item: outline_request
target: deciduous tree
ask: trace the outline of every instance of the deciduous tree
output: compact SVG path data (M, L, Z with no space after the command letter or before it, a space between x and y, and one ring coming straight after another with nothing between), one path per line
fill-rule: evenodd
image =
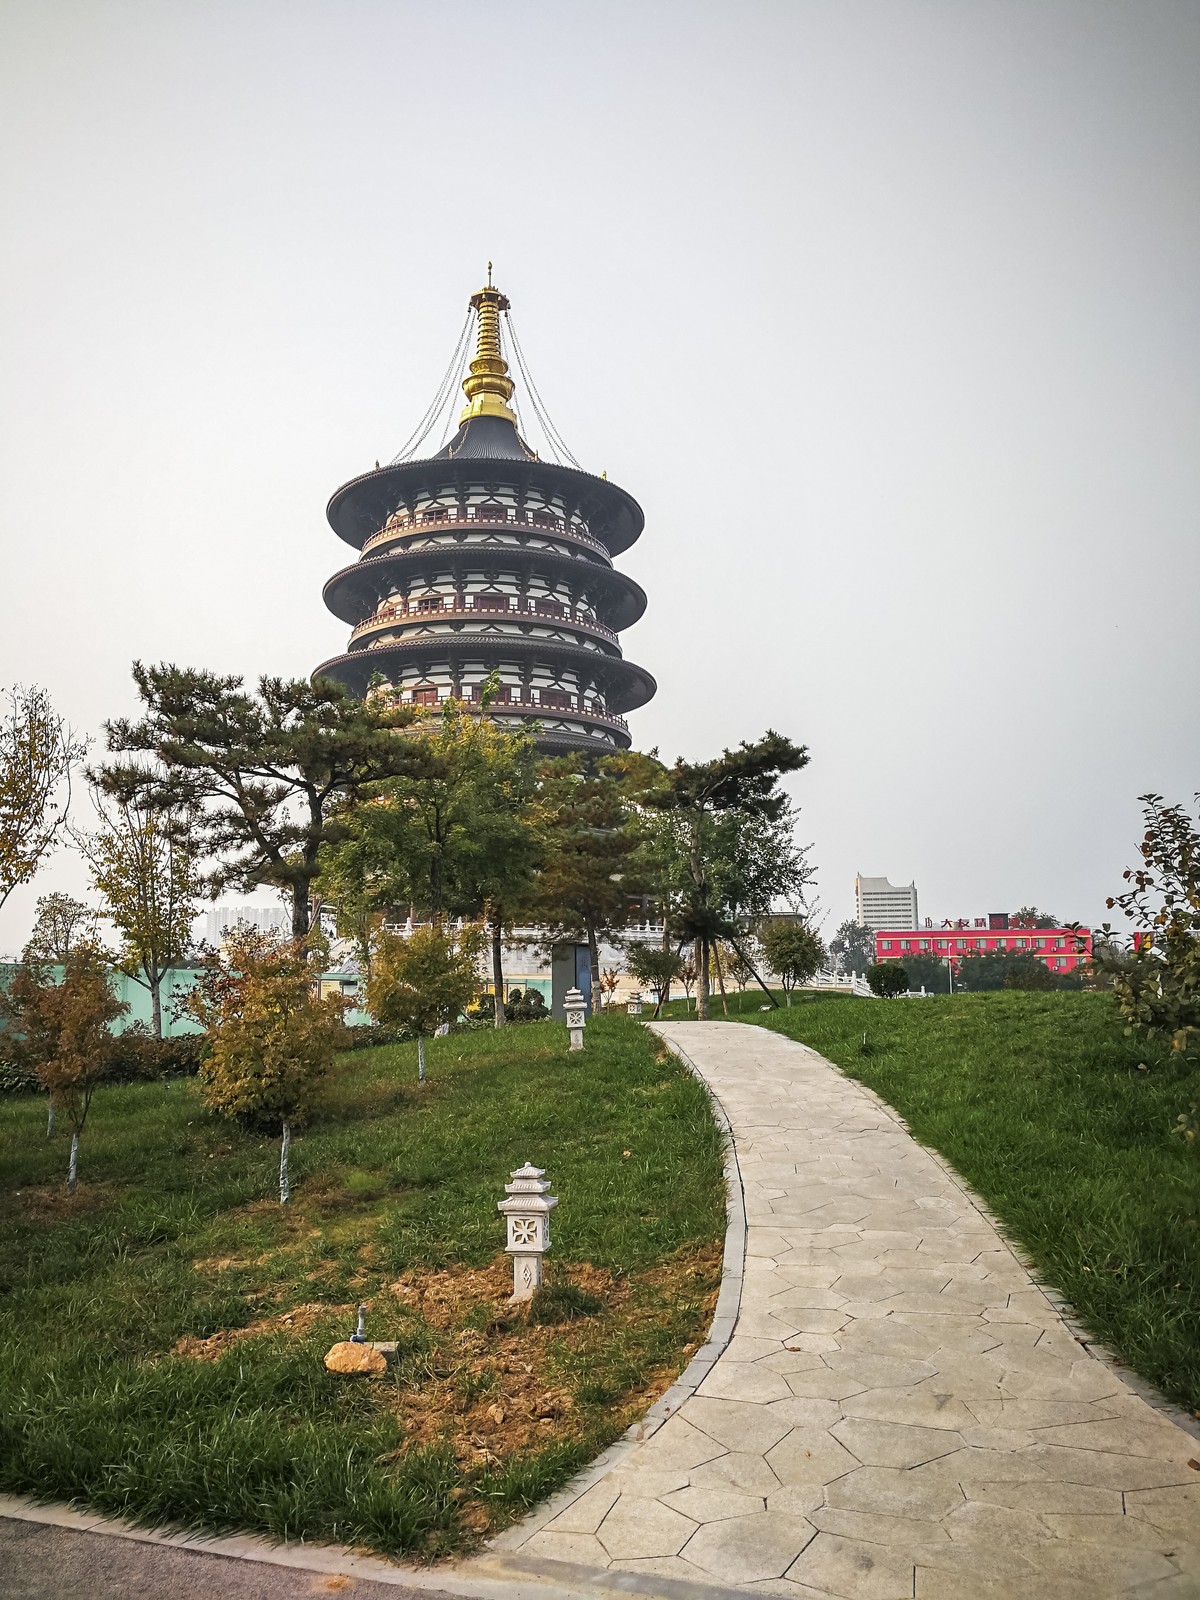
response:
M153 1035L162 1038L162 984L168 972L186 957L191 948L191 930L203 884L198 867L199 847L192 814L159 806L146 790L106 797L101 790L94 795L98 826L94 832L75 834L76 841L89 866L94 886L103 897L105 913L121 939L121 968L150 993Z
M12 1024L19 1058L33 1067L50 1096L53 1110L66 1116L72 1131L67 1180L68 1194L76 1191L79 1144L96 1087L110 1063L113 1047L111 1027L129 1009L114 994L109 963L103 951L93 944L75 942L65 954L61 979L56 981L49 965L35 959L22 961L7 989L0 996L0 1008Z
M1139 850L1142 865L1124 871L1125 890L1108 899L1108 907L1120 909L1137 930L1130 949L1121 950L1108 923L1093 953L1093 962L1108 978L1129 1034L1169 1045L1175 1063L1188 1070L1200 1065L1200 831L1194 818L1179 804L1168 805L1160 794L1142 795L1144 831Z
M1060 926L1057 918L1032 906L1026 906L1013 913L1010 920L1010 925L1015 928L1030 928L1034 929L1049 928Z
M425 1082L425 1038L443 1024L453 1022L467 1007L479 988L478 968L484 941L482 929L474 923L455 931L435 924L415 928L411 935L403 936L381 931L377 936L371 977L367 986L367 1005L376 1022L405 1028L416 1034L418 1045L418 1079Z
M420 752L410 774L366 788L345 812L342 837L322 853L322 884L343 915L366 935L388 909L409 904L438 924L445 914L487 919L491 938L495 1025L504 1023L503 931L513 906L527 902L542 846L529 814L537 755L530 735L505 730L486 714L491 698L485 690L481 715L449 700L435 722L414 728L405 738Z
M909 988L909 978L905 968L899 961L888 961L874 964L867 969L866 980L874 995L883 998L894 998L906 993Z
M24 959L42 963L61 964L77 944L96 944L97 909L65 893L55 892L37 899L34 923L26 948Z
M0 714L0 908L17 887L30 881L53 846L65 822L71 798L72 774L86 753L86 742L77 738L60 715L55 712L44 689L18 686L5 692L6 707Z
M836 933L829 943L829 954L836 960L840 971L856 975L862 975L875 960L875 938L873 930L848 919L839 926Z
M818 935L805 925L787 918L772 918L762 925L760 932L761 945L769 967L779 977L787 1002L790 1007L792 990L809 979L820 969L826 958L825 948Z
M669 1003L671 983L682 976L683 966L679 953L671 948L656 947L642 941L631 941L626 950L626 967L642 986L653 991L656 997L655 1016L659 1015L664 1004Z
M273 939L242 923L230 931L222 951L206 954L199 982L186 996L186 1010L206 1029L207 1049L200 1072L204 1102L217 1113L279 1130L281 1138L279 1182L280 1204L290 1199L289 1156L293 1127L311 1112L319 1086L345 1037L342 998L318 996L316 976L305 942Z

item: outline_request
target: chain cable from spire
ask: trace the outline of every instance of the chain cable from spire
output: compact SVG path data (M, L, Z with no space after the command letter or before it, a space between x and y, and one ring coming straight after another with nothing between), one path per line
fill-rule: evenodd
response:
M469 309L449 364L432 402L416 428L388 465L395 465L412 457L436 424L444 408L455 391L465 352L469 349L471 328L474 316L473 310Z
M553 452L565 457L577 469L582 470L578 461L568 447L552 421L529 370L510 311L505 311L504 319L508 326L518 366L525 383L535 414Z
M467 338L463 342L461 354L454 376L448 391L445 422L442 426L439 449L444 446L460 424L456 419L457 397L469 368L471 356L471 329L478 317L473 307L468 320Z

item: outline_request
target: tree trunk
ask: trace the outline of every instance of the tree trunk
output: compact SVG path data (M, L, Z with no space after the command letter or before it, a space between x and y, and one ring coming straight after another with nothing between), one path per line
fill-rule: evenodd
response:
M418 1076L419 1082L424 1083L426 1080L425 1061L425 1042L423 1033L418 1033L417 1041L418 1045Z
M308 886L306 882L292 884L292 935L295 940L306 940L310 931Z
M492 945L492 963L494 994L494 1027L499 1028L505 1025L506 1020L504 1008L505 993L502 934L502 918L500 912L495 910L491 923Z
M709 1020L708 1011L709 988L708 979L708 939L702 936L695 941L695 947L697 960L696 989L696 1020Z
M282 1124L282 1132L279 1177L280 1197L280 1205L288 1204L290 1196L290 1189L288 1164L291 1136L290 1121L284 1120Z
M55 1107L52 1098L49 1104L48 1112L46 1137L48 1141L53 1137L55 1122Z
M163 1036L162 1023L161 991L162 975L155 973L151 977L148 985L151 999L152 1021L152 1030L155 1038L161 1040Z
M586 923L587 940L589 949L591 966L591 992L590 999L592 1015L596 1015L597 1009L596 996L599 989L600 970L599 966L598 945L594 921L589 918Z
M67 1183L67 1191L69 1195L74 1195L76 1191L77 1179L77 1162L79 1139L79 1134L76 1129L72 1134L70 1150Z
M719 941L714 941L713 948L713 957L717 975L724 1017L728 1017L729 1013L720 954Z
M740 958L745 964L758 985L764 991L773 1008L778 1008L778 1003L774 995L757 970L734 940L731 938L730 942Z

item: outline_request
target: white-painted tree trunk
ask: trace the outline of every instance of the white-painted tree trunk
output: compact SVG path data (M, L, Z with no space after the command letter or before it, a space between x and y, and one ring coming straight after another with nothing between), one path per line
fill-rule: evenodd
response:
M279 1179L281 1205L288 1203L290 1194L288 1166L291 1133L289 1121L283 1120L282 1131Z
M52 1099L49 1104L48 1112L46 1138L49 1140L53 1137L55 1122L55 1107Z
M426 1082L425 1059L425 1042L423 1034L418 1033L418 1078L421 1083Z
M70 1150L67 1185L67 1192L71 1195L75 1194L77 1181L77 1160L79 1140L79 1133L73 1130Z

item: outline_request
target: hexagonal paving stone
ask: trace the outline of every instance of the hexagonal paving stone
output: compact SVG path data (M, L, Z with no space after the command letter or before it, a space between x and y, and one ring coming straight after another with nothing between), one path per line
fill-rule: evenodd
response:
M827 1502L831 1507L910 1518L939 1520L963 1501L962 1491L952 1477L939 1470L941 1463L937 1462L909 1469L862 1466L827 1486Z
M694 1469L690 1476L691 1484L698 1487L728 1489L747 1494L767 1496L781 1488L780 1480L762 1455L740 1452L727 1452L719 1458Z
M695 1531L697 1523L657 1501L622 1495L600 1526L596 1536L612 1559L646 1558L676 1555Z
M735 1491L730 1486L710 1487L691 1485L664 1497L663 1503L700 1524L751 1515L765 1509L765 1496Z
M758 1580L781 1577L817 1532L805 1518L776 1511L763 1511L758 1513L704 1524L684 1547L686 1559L730 1585Z
M793 1432L765 1455L767 1463L784 1485L802 1486L815 1483L829 1484L860 1467L857 1459L827 1431L804 1429Z
M770 1449L790 1431L791 1424L772 1415L767 1407L731 1400L709 1399L697 1396L686 1403L686 1420L730 1450L738 1450L761 1455Z
M789 1577L833 1595L853 1596L855 1600L911 1600L914 1583L914 1563L911 1558L884 1545L846 1539L822 1532L813 1540L787 1573Z
M869 1420L957 1430L975 1425L976 1419L963 1403L952 1395L940 1392L929 1385L937 1383L936 1379L924 1385L906 1389L886 1388L870 1390L842 1401L844 1414Z
M948 1454L962 1446L963 1441L959 1433L949 1430L871 1421L859 1418L845 1418L831 1428L832 1435L848 1448L863 1464L896 1467L913 1467Z
M723 1454L725 1447L706 1433L693 1426L678 1412L646 1441L638 1446L621 1463L622 1472L629 1473L644 1468L657 1472L690 1469Z
M726 1365L719 1360L696 1392L703 1397L751 1402L758 1404L791 1399L792 1393L785 1376L758 1362Z

